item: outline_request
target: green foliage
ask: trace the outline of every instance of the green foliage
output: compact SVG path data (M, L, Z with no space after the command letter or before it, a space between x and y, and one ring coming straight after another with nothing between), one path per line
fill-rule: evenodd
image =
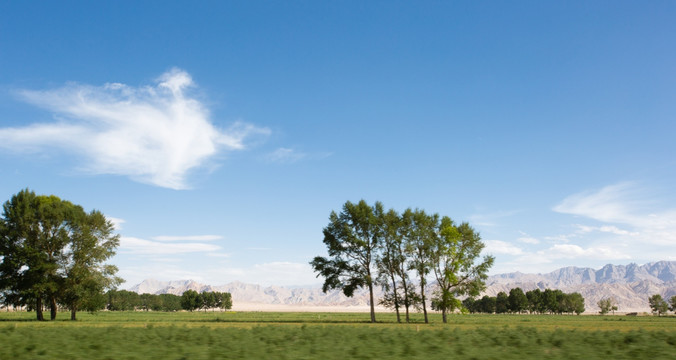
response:
M478 233L467 222L456 226L449 217L443 216L433 239L430 250L430 264L437 283L437 291L433 300L435 310L441 310L443 319L447 321L446 313L453 311L457 308L461 308L461 304L457 297L466 295L477 296L485 287L484 282L487 277L487 273L494 260L493 256L485 256L481 262L476 263L484 246Z
M670 298L670 310L676 312L676 295L675 295Z
M462 304L472 313L495 313L500 314L508 312L514 312L518 313L522 310L515 310L513 303L514 299L520 299L525 302L520 305L519 309L527 309L532 312L543 313L548 312L551 314L574 313L579 315L585 311L584 300L581 294L577 293L566 294L559 290L547 289L543 292L538 289L526 292L525 296L520 288L515 288L510 290L509 296L504 292L499 292L496 297L485 296L477 301L472 298L465 299Z
M616 302L614 298L610 297L611 298L604 298L598 301L597 304L600 310L599 314L604 315L608 314L611 311L615 312L618 308L616 304Z
M113 255L119 243L118 236L112 234L113 226L99 211L87 213L81 207L54 196L37 195L26 188L15 195L3 205L3 213L0 223L0 288L4 293L3 302L17 306L25 305L35 310L38 321L43 319L42 310L44 305L51 307L51 319L56 317L58 302L71 310L73 320L77 310L97 311L105 302L102 293L120 283L120 279L115 277L116 267L103 263Z
M324 237L323 241L328 250L329 258L316 256L310 263L316 273L324 278L323 291L325 292L331 289L341 289L346 296L351 297L357 288L366 286L370 291L371 320L375 323L375 305L373 295L373 287L376 277L372 273L382 235L381 219L383 212L383 205L377 201L373 207L362 200L356 204L347 201L339 215L332 211L329 218L329 224L323 229Z
M191 312L200 308L201 306L201 301L199 293L194 290L187 290L182 294L181 299L181 306L184 310L191 311Z
M660 316L663 314L667 313L668 309L668 305L666 301L664 301L664 300L660 294L656 294L647 299L649 300L649 304L653 312Z
M488 270L495 259L488 255L480 261L476 261L484 247L479 234L467 222L457 225L448 217L441 217L437 214L427 214L424 210L408 208L401 216L394 210L384 211L381 203L377 202L371 207L363 200L356 204L346 202L340 214L331 213L329 224L324 230L324 242L328 247L329 258L317 256L310 263L317 274L324 278L323 292L341 288L346 296L351 296L358 287L368 287L370 293L371 319L375 322L373 291L373 266L377 267L378 274L376 281L384 290L384 295L379 303L395 310L398 321L402 321L399 312L400 306L405 308L408 323L410 307L421 307L427 320L427 283L429 275L433 272L437 285L432 300L433 309L442 311L444 320L449 312L463 307L458 297L466 295L477 296L483 289ZM410 270L416 273L418 292L409 277Z
M528 298L521 288L517 287L510 290L508 299L509 301L509 311L515 313L521 313L529 308L529 302Z

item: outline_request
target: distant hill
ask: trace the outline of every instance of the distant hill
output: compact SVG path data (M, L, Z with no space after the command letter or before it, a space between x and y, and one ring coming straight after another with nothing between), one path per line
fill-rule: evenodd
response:
M612 297L617 301L620 312L650 312L647 298L654 294L660 294L666 299L676 295L676 261L661 261L642 265L633 264L625 265L613 265L609 264L598 270L590 268L567 267L545 274L525 274L519 272L495 275L488 278L485 294L494 296L501 291L509 292L511 288L519 287L526 291L536 289L559 289L565 292L580 292L585 299L587 312L592 313L599 311L596 304L601 298ZM368 290L358 290L352 298L346 297L339 291L322 292L320 287L293 288L274 286L264 287L257 285L234 282L225 285L215 286L198 283L192 280L170 281L166 282L148 279L130 288L133 292L158 294L167 293L181 295L185 290L231 292L234 302L308 306L368 306ZM379 288L375 297L383 296Z

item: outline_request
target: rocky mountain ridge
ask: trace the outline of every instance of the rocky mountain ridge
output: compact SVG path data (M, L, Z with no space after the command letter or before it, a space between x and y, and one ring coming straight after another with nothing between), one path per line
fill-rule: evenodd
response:
M483 294L494 296L501 291L509 292L511 288L519 287L525 291L540 289L560 289L565 292L579 292L585 298L587 313L598 312L597 301L603 298L612 297L617 301L620 312L650 312L647 298L654 294L660 294L666 299L676 295L676 261L661 261L641 265L634 264L624 265L615 265L609 264L598 270L590 268L566 267L544 274L526 274L517 272L490 276L486 282L487 288ZM181 295L185 290L231 292L234 302L307 306L338 306L343 307L368 305L368 291L364 289L355 292L353 297L348 298L339 291L322 292L320 287L293 288L277 286L263 286L238 282L217 286L208 285L189 280L170 281L166 282L149 279L130 288L132 292L157 294L166 293ZM382 291L377 288L376 298L382 298Z

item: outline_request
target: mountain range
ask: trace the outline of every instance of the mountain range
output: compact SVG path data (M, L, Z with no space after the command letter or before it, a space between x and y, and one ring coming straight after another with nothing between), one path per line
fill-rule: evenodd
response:
M597 270L590 268L567 267L543 274L526 274L518 272L490 276L486 282L486 289L482 295L494 296L501 291L508 292L511 288L519 287L525 291L536 289L559 289L567 293L580 292L585 299L586 313L598 312L597 301L603 298L612 297L617 303L620 312L649 312L648 297L654 294L661 294L666 300L676 295L676 261L660 261L641 265L634 264L624 265L615 265L609 264ZM368 305L368 292L365 288L355 292L353 297L347 297L337 290L323 293L320 287L299 287L263 286L238 282L217 286L202 284L192 280L162 281L148 279L130 288L133 292L157 294L167 293L181 295L185 290L230 292L233 298L233 302L282 305L311 307L315 306L332 307L356 307ZM376 298L382 298L382 291L378 288L375 294Z

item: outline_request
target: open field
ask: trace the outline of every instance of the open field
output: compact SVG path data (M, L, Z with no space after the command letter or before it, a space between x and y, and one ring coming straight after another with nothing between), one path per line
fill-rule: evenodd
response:
M421 314L413 314L413 324L397 324L395 315L390 313L378 314L379 323L368 324L368 313L320 313L212 312L204 313L102 312L93 315L81 313L77 322L68 321L68 313L61 313L55 322L33 322L34 313L0 313L0 359L145 359L149 358L178 359L266 358L270 359L425 358L435 357L489 359L543 358L548 359L582 358L647 359L671 359L676 351L676 317L670 317L485 315L452 315L449 324L442 324L440 315L432 314L431 324L423 325Z

